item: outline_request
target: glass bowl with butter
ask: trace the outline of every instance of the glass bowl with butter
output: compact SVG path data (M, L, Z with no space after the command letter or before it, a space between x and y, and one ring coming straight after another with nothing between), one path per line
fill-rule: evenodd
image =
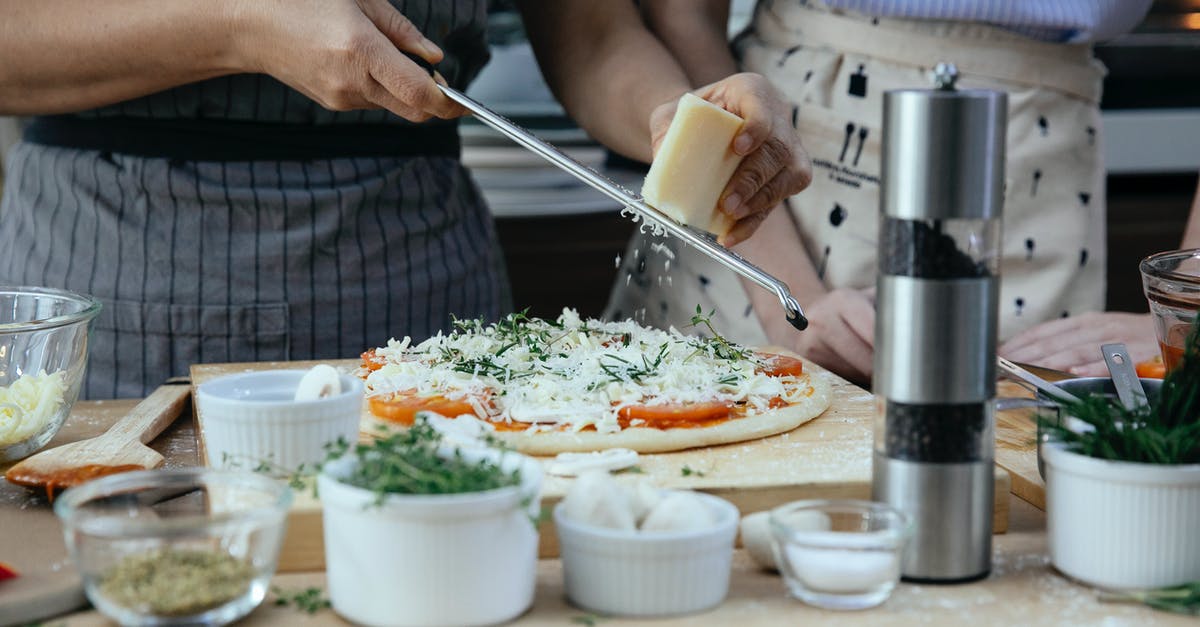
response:
M285 483L255 472L194 468L126 472L103 477L69 489L55 500L54 509L63 524L64 537L72 562L81 575L87 597L98 610L120 624L134 626L183 625L225 625L246 615L264 600L277 564L293 493Z
M100 313L101 303L93 297L57 289L36 287L0 287L0 463L19 460L39 450L51 440L64 422L79 394L88 357L90 323Z

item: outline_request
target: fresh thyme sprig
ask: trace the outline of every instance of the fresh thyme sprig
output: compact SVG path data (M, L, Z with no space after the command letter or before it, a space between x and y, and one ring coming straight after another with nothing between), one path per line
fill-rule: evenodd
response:
M641 365L637 364L614 354L603 354L600 359L600 367L614 382L630 381L640 383L644 379L657 373L669 351L669 343L664 343L659 346L659 351L653 359L648 358L643 352L641 356Z
M1141 603L1156 609L1179 614L1200 616L1200 581L1172 587L1145 591L1121 592L1102 592L1099 597L1101 601L1112 602Z
M713 337L709 338L697 338L692 341L693 346L702 351L708 351L717 358L732 361L739 361L747 359L753 355L752 351L729 341L716 331L711 322L711 318L715 314L715 310L711 310L708 314L704 314L701 305L696 305L696 313L692 316L690 327L704 326Z
M357 464L343 482L371 491L376 495L376 502L381 503L388 494L451 494L483 491L520 484L519 471L505 471L494 461L487 459L472 461L466 459L458 448L449 456L438 450L443 440L437 431L420 419L410 429L375 440L368 444L359 444L347 453L355 456Z
M285 590L274 586L270 589L275 596L274 605L282 607L293 606L298 610L310 614L314 614L319 611L331 607L331 602L328 598L324 597L321 588L311 587L300 590Z
M1062 442L1073 452L1108 460L1161 464L1181 464L1200 463L1200 318L1190 331L1181 364L1164 378L1158 401L1153 406L1130 410L1104 395L1090 395L1073 404L1063 404L1062 412L1093 426L1093 430L1083 431L1069 428L1054 417L1043 416L1038 419L1042 427L1052 438Z

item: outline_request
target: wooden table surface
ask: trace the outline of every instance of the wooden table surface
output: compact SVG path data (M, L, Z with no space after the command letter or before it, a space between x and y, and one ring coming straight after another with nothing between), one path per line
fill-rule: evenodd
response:
M591 617L599 625L725 625L750 626L835 622L839 625L1104 625L1109 626L1196 625L1195 619L1151 610L1141 606L1099 602L1094 591L1063 578L1048 563L1044 513L1014 495L1011 500L1009 533L994 537L995 551L992 576L983 581L966 585L940 586L901 584L889 600L878 608L857 612L834 612L818 610L788 597L779 576L757 569L742 550L736 552L730 593L724 604L707 613L654 621L595 617L570 605L564 596L560 561L540 561L534 607L513 624L521 625L557 625L588 624ZM348 624L329 609L311 616L289 607L274 607L270 595L264 604L239 624L249 627L275 625L341 625ZM273 584L285 590L298 590L311 586L325 587L323 572L277 575ZM84 611L45 621L44 625L88 626L113 624L95 611ZM170 430L171 440L186 441L192 423L186 415Z

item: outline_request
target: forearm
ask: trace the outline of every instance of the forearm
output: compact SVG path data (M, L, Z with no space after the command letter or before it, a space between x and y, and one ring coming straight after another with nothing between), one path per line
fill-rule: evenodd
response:
M1181 248L1200 248L1200 181L1198 181L1197 189L1194 197L1192 206L1181 244Z
M596 139L626 156L646 162L651 160L651 139L649 121L655 108L682 95L692 84L668 51L644 26L633 3L624 1L558 0L551 2L521 0L518 4L522 11L531 42L547 82L570 115Z
M735 251L785 283L802 307L807 307L829 291L820 279L806 250L788 209L780 206L770 213L756 232L754 236L734 247ZM761 324L772 342L779 343L795 335L795 330L788 321L776 295L747 280L741 279Z
M49 114L77 111L134 98L178 85L238 71L228 2L215 0L196 1L192 0L0 0L0 101L0 114Z
M642 14L647 26L658 38L683 68L692 84L697 87L718 81L737 72L737 64L730 50L727 35L729 12L729 0L643 0L640 5Z

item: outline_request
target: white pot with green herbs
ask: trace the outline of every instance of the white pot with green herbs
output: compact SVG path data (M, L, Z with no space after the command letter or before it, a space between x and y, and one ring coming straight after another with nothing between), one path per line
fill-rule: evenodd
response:
M492 624L509 620L526 611L533 601L538 545L537 523L542 472L540 464L525 455L484 447L457 448L449 445L423 420L410 429L354 448L324 466L317 480L324 516L324 536L329 593L334 610L353 622L376 626L467 625Z
M1050 440L1043 446L1047 499L1047 513L1050 559L1057 569L1070 577L1104 589L1141 590L1176 586L1200 581L1200 455L1200 352L1191 350L1180 367L1167 376L1156 399L1148 406L1130 411L1108 396L1086 395L1079 404L1063 406L1061 413L1076 418L1089 426L1065 428L1043 418ZM1190 603L1196 601L1187 591L1177 591L1178 599ZM1146 599L1158 597L1134 594L1131 598Z

